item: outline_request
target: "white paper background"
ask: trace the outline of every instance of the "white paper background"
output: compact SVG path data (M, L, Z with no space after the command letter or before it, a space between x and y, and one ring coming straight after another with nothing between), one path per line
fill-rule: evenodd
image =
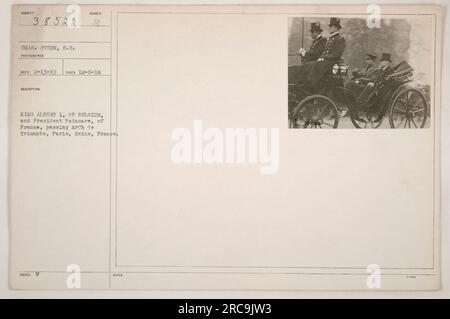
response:
M14 3L40 4L47 3L71 3L71 1L29 1L3 1L0 6L0 38L3 42L1 48L0 72L1 76L0 81L0 161L1 166L0 173L1 182L0 187L0 220L1 224L0 233L0 249L1 255L0 274L0 297L12 298L17 297L131 297L162 297L166 298L175 297L231 297L235 298L242 297L347 297L426 297L433 298L450 296L450 279L449 275L450 263L450 239L448 225L448 196L444 196L448 189L448 164L446 167L449 143L447 138L449 118L448 110L445 106L450 100L449 93L444 89L442 93L442 108L441 112L442 130L442 197L441 226L442 248L442 290L437 292L417 293L328 293L309 293L227 292L127 292L36 292L14 291L8 290L8 230L7 207L7 179L8 115L9 59L10 5ZM445 17L443 21L446 30L443 32L443 36L442 87L447 88L449 83L448 45L445 41L449 33L447 20ZM195 3L199 4L224 3L230 4L235 3L256 3L256 1L239 2L235 1L217 1L201 2L179 1L165 1L166 4L184 4ZM79 1L78 4L116 4L120 1ZM448 1L399 1L395 3L438 3L446 5ZM124 3L134 4L157 3L157 1L129 1ZM282 1L257 1L261 3L280 4ZM347 1L348 3L372 3L369 1ZM328 1L319 3L331 3L338 4L338 1ZM390 1L378 1L378 3L393 3ZM298 5L307 2L303 1L297 1Z

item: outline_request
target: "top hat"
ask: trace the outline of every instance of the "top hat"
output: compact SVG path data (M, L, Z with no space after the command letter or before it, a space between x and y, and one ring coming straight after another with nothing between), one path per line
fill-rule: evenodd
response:
M331 17L330 20L330 22L328 26L335 26L339 28L340 29L341 29L340 20L340 18Z
M382 56L380 61L387 61L392 62L391 58L391 54L389 53L382 53Z
M366 58L368 58L372 60L376 60L377 58L377 56L373 54L369 53L367 53L366 56Z
M312 32L321 32L323 31L320 26L320 23L318 22L313 22L312 24L311 22L311 27L309 31Z

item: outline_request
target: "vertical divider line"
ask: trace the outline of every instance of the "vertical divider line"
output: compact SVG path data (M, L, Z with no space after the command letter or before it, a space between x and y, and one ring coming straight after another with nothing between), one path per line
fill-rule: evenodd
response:
M112 122L112 66L112 34L113 30L112 23L112 10L110 13L110 97L109 95L110 103L110 113L109 134L110 132L109 139L109 252L108 257L109 255L108 266L108 287L111 288L111 260L112 256L111 252L112 246L111 247L112 231L112 224L111 226L112 220L111 216L112 214L112 138L111 134Z
M117 252L118 234L117 236L118 230L117 228L118 220L117 193L118 189L118 99L119 77L119 73L118 75L119 67L118 55L119 45L119 11L116 15L116 23L115 27L116 31L116 54L115 58L116 62L116 67L115 71L116 83L115 91L116 95L115 108L115 134L116 132L115 139L116 143L115 144L115 266L118 267L118 256Z

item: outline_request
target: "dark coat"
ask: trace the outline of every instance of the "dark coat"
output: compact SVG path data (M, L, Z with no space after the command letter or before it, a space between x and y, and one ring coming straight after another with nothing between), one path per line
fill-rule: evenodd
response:
M380 71L381 70L379 66L375 64L371 65L373 66L368 66L362 70L359 74L359 80L363 82L363 83L374 82L377 78Z
M340 60L344 52L346 44L345 39L337 33L330 37L326 44L321 56L322 61L314 61L308 62L299 67L289 69L289 83L299 83L304 85L312 92L316 92L320 87L319 83L323 78L325 74L331 70L333 64Z
M304 57L302 57L302 61L303 63L308 62L315 61L321 57L324 50L327 42L326 38L322 37L323 36L319 36L315 39L314 39L309 50L306 52Z
M378 73L377 73L376 77L373 82L376 83L380 82L381 81L385 80L386 77L391 73L392 73L392 68L390 66L386 66L384 69L380 68L379 69Z
M375 90L375 86L376 85L381 83L381 81L385 80L385 79L392 71L392 67L388 66L383 69L381 67L376 77L372 83L376 84L371 86L366 86L359 96L358 99L363 102L369 99L369 98ZM384 95L382 91L378 93Z
M381 71L381 69L378 65L374 64L366 67L360 71L355 71L353 78L347 82L345 86L352 91L358 96L365 87L369 82L376 82L377 78Z
M330 62L335 63L340 60L344 52L346 45L345 37L344 39L338 32L331 37L329 39L327 42L321 57L326 61Z

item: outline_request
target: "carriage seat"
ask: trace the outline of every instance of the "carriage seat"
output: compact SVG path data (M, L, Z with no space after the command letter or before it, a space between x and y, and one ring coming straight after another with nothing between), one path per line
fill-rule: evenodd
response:
M395 80L402 81L405 79L409 78L413 73L413 69L406 61L402 61L397 65L392 68L391 74L389 74L386 78L386 80L394 79Z

